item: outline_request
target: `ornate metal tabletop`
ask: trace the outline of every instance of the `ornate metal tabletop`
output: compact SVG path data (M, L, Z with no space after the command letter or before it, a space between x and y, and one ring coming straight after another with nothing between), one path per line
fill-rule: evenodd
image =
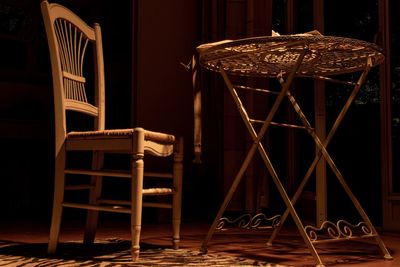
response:
M372 62L372 66L378 65L384 61L384 55L382 49L375 44L360 40L343 37L339 37L319 35L305 35L301 34L295 35L266 36L250 38L224 42L204 49L200 54L200 63L203 67L217 72L221 63L226 72L232 75L274 77L279 74L286 76L291 70L302 50L306 49L307 52L296 74L302 76L313 76L317 75L324 76L354 72L364 70L369 57Z

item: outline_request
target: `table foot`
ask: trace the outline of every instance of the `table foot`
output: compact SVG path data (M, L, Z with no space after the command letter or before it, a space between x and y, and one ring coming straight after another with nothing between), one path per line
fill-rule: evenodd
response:
M204 246L202 246L199 251L200 251L200 254L203 255L208 253L208 249Z
M393 260L393 257L389 254L385 254L384 257L385 260Z

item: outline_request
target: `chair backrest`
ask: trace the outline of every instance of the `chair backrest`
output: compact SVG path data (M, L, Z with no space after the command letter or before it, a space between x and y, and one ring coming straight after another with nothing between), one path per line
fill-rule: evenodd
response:
M93 27L88 26L83 20L70 10L61 5L43 0L41 3L41 9L47 37L50 54L53 83L54 104L55 114L56 156L63 144L66 136L66 110L71 110L84 113L95 117L95 130L103 130L105 125L105 95L104 68L102 42L101 32L99 24L95 23ZM85 61L89 57L85 56L90 50L94 50L93 57L93 73L84 73ZM84 75L90 75L93 79L93 99L89 98L87 93L86 79Z

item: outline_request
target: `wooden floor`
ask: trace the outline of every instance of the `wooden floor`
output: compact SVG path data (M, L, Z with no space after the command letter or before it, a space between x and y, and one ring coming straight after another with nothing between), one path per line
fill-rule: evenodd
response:
M224 254L289 266L314 266L315 262L302 240L299 236L296 229L288 227L278 235L274 245L268 248L265 244L272 230L236 230L216 233L211 240L208 246L208 253ZM379 252L378 248L374 243L356 242L343 242L317 246L317 250L325 266L346 267L354 266L375 267L389 267L400 266L400 233L393 233L379 232L394 259L390 261L385 261ZM0 224L0 240L5 240L30 243L46 243L48 236L48 225L44 223L28 221L16 221ZM181 247L193 250L199 250L209 226L205 223L183 223L181 231ZM142 228L142 235L141 242L159 246L170 246L169 225L157 225L145 224ZM126 239L130 239L128 220L122 220L113 223L108 220L100 224L97 237L101 239L114 237ZM81 225L74 223L65 223L62 228L61 242L81 240L82 236Z

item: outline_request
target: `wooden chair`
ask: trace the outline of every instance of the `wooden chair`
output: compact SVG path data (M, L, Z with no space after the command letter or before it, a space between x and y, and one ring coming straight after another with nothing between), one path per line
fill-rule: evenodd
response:
M61 5L44 0L40 4L47 36L51 60L53 82L55 122L55 177L53 210L48 248L48 253L55 253L58 242L62 215L64 207L88 210L84 238L84 243L94 243L99 211L104 211L131 214L132 260L139 258L139 246L142 216L142 207L172 208L173 247L178 249L180 238L181 204L183 145L182 139L176 139L173 135L146 130L142 128L105 130L105 82L101 32L99 24L94 24L92 28L70 10ZM107 179L129 180L130 197L125 200L104 198L102 192L106 184L102 188L102 182ZM104 157L116 153L129 155L130 170L126 171L106 170ZM70 113L87 115L93 118L94 129L82 131L69 131ZM144 157L163 157L170 169L165 173L144 173ZM87 169L69 167L69 162L80 153L89 153L93 157ZM153 182L152 185L163 185L160 187L144 188L144 177L159 177L163 182ZM88 201L84 201L76 195L85 190L89 193ZM67 198L72 192L73 202ZM85 178L89 183L81 184ZM85 69L91 66L91 73ZM73 179L80 182L69 183ZM92 49L94 53L87 53ZM94 80L91 84L90 77Z

